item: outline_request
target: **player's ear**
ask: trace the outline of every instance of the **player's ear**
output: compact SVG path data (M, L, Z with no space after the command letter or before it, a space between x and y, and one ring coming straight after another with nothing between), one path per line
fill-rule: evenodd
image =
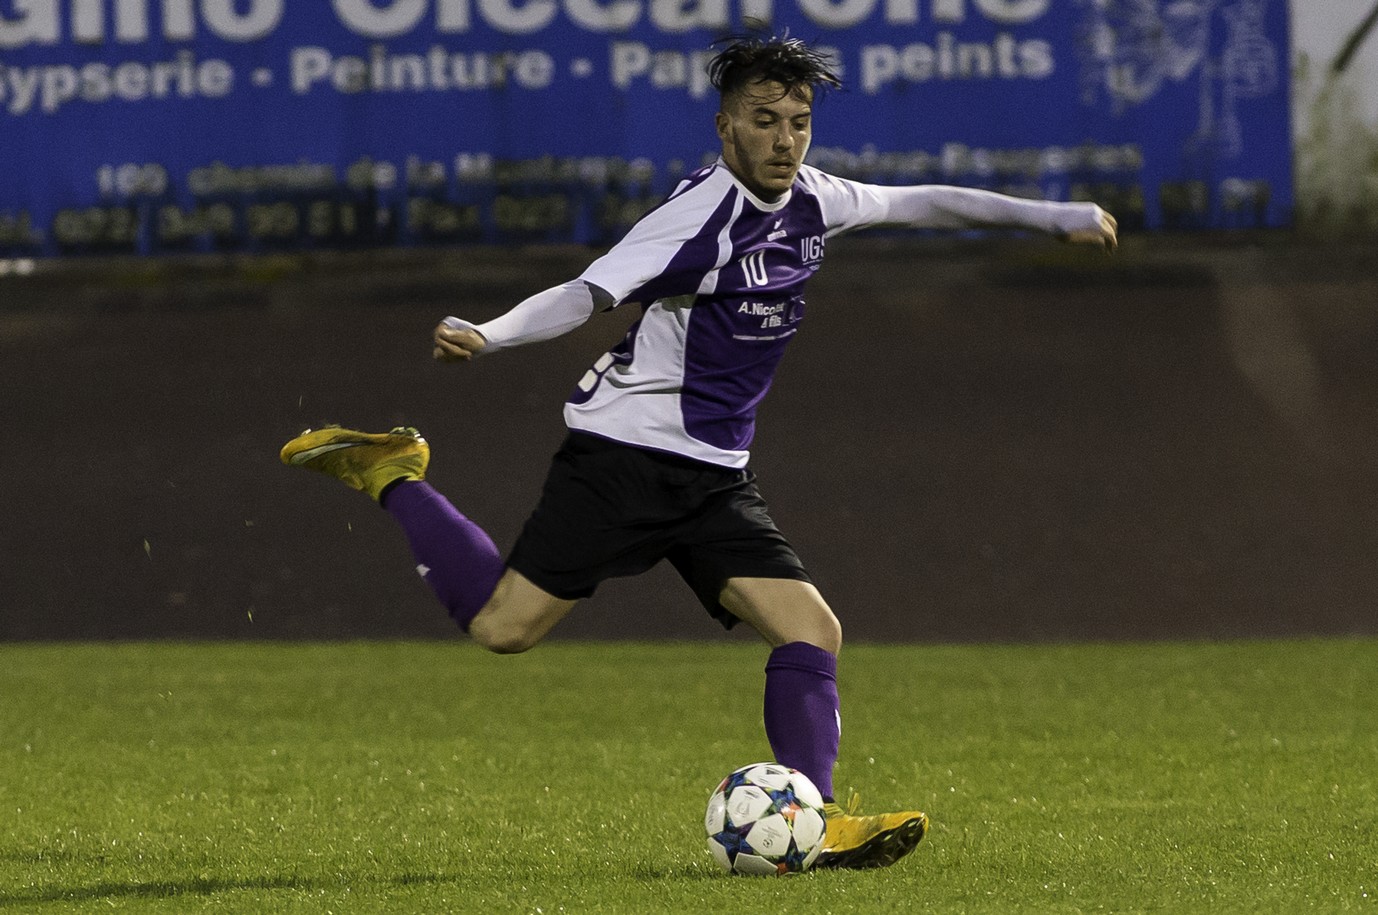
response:
M720 110L715 115L715 126L717 134L720 140L724 142L728 142L731 122L729 117L724 111Z

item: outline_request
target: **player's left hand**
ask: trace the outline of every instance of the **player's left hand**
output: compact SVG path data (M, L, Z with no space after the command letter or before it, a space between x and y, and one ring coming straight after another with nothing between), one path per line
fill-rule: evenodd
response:
M1110 214L1097 206L1095 209L1098 222L1098 227L1071 232L1064 236L1065 240L1071 243L1090 244L1097 244L1102 246L1107 253L1113 253L1118 246L1117 229L1117 220Z

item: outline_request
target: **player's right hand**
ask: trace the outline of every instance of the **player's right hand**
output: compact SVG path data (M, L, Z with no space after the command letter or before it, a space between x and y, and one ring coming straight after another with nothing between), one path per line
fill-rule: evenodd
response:
M470 360L487 346L487 340L468 322L450 316L437 325L433 333L433 359L444 362L465 362Z

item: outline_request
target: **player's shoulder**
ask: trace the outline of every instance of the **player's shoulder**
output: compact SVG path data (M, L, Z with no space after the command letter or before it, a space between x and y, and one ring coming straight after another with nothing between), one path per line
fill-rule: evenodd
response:
M795 196L801 200L808 199L821 210L827 221L853 210L858 194L858 187L855 183L824 171L816 167L805 164L800 167L795 179Z
M715 224L725 218L723 200L733 190L732 178L721 162L703 167L682 178L660 203L643 213L614 248L622 252L639 249L643 245L677 244L701 231L705 225Z
M800 185L806 191L814 194L827 193L847 183L846 179L840 178L811 165L802 163L796 176L796 184Z
M642 216L640 223L656 223L671 219L683 219L692 214L704 215L715 210L720 199L729 192L732 186L732 179L727 169L719 162L702 167L681 179L662 201Z
M688 196L699 196L724 193L733 183L730 172L722 161L718 160L702 167L681 179L666 197L666 203Z
M821 180L825 180L831 177L820 169L806 163L802 163L799 168L796 178L796 180L806 186L815 185Z

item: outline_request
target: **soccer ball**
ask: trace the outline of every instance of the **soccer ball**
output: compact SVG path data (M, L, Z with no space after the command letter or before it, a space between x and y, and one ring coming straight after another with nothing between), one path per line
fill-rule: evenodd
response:
M757 763L738 769L724 779L711 794L705 818L708 849L719 864L730 873L758 875L781 875L804 872L810 868L823 848L825 821L822 796L811 780L797 770L773 763Z

